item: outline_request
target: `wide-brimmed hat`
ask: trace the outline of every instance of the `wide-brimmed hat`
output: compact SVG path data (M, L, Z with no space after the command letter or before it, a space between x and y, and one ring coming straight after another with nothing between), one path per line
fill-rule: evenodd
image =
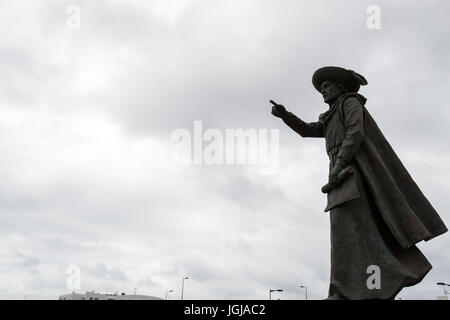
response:
M361 75L352 70L345 69L340 67L331 66L327 66L319 69L315 71L312 77L312 82L315 88L320 92L320 88L323 81L328 80L336 81L342 84L346 87L349 92L358 92L361 85L367 85L367 80Z

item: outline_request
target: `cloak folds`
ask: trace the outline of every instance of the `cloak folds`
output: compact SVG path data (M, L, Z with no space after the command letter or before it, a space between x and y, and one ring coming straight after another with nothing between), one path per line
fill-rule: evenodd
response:
M364 136L358 150L355 154L353 159L358 165L362 177L374 199L384 221L395 238L402 247L406 249L423 240L427 241L446 232L447 228L433 207L423 194L406 169L380 130L365 106L365 98L358 94L347 94L337 103L336 108L344 123L343 104L348 97L356 97L361 103L364 115Z
M345 166L354 161L357 165L359 173L364 184L373 198L382 218L390 232L402 248L406 249L423 240L427 241L447 231L446 227L435 210L423 194L406 169L380 130L365 106L366 99L362 95L355 93L349 93L340 97L328 111L320 115L318 122L307 123L290 113L282 119L286 124L303 137L325 137L327 132L335 131L333 139L326 138L327 152L330 157L330 170L335 164L336 160ZM341 121L329 121L338 113Z

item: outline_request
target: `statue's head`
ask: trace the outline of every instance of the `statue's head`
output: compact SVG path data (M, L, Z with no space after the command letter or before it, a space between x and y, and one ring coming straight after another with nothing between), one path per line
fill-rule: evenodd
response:
M330 80L327 80L323 81L320 87L320 91L323 97L325 103L332 103L339 97L344 94L348 92L347 88L341 83L336 81Z
M354 93L358 92L361 85L367 85L367 80L361 75L352 70L348 70L340 67L328 66L316 70L313 75L312 80L314 87L323 95L325 103L331 103L336 100L339 96L348 92L350 93Z

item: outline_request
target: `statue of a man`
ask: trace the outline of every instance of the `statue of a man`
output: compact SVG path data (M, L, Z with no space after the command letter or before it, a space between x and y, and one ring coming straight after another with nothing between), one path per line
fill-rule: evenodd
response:
M431 265L415 244L423 240L427 241L447 231L446 227L432 206L415 183L365 107L366 98L358 93L360 86L368 84L366 79L356 72L338 67L325 67L317 70L313 75L312 81L314 86L323 96L325 103L329 105L329 109L320 115L317 122L307 123L286 110L284 106L274 103L271 114L280 118L292 129L303 137L316 137L325 138L326 150L330 160L328 188L328 204L325 210L330 212L331 232L331 273L328 299L394 299L403 287L418 284L431 269Z

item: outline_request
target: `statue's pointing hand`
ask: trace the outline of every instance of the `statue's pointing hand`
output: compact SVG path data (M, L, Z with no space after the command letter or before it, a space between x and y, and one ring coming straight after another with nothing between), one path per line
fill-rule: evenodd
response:
M281 118L282 118L287 114L287 110L286 109L283 105L279 104L278 104L272 100L269 102L273 104L272 111L271 113L275 116Z

